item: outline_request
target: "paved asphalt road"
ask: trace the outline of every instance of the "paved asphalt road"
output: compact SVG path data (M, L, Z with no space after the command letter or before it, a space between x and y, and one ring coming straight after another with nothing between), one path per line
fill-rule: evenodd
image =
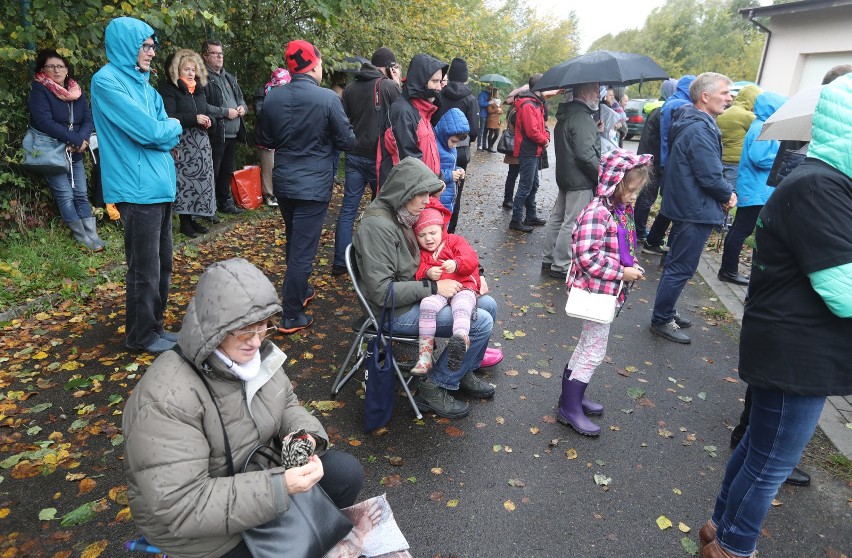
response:
M338 446L361 458L368 472L362 498L385 492L416 558L541 557L687 557L682 538L697 542L697 531L710 514L728 456L729 429L740 413L745 386L737 380L737 325L719 320L718 303L701 279L692 280L683 294L679 310L694 320L692 346L680 346L652 336L647 329L658 276L655 260L642 261L650 276L631 293L627 306L613 325L607 359L593 379L588 393L606 406L600 439L584 438L554 421L561 372L580 333L580 322L565 317L563 285L540 273L541 228L528 235L507 231L509 214L499 208L506 168L500 155L478 152L470 165L458 231L478 250L500 310L492 342L501 344L506 359L484 375L498 389L492 401L474 400L469 417L452 423L429 414L417 422L402 398L386 433L364 436L358 382L350 382L337 399L344 404L321 417ZM815 480L809 489L782 488L768 517L759 546L761 556L777 558L813 558L852 555L852 489L818 471L811 471ZM332 377L331 364L341 362L351 340L334 330L358 314L345 278L331 279L325 264L315 281L323 286L311 309L316 322L307 335L276 339L289 355L300 356L317 344L324 344L323 364L303 358L287 369L305 402L327 400ZM102 556L125 556L113 542L134 536L132 523L110 523L108 518L77 527L67 545L79 556L85 543L106 537L113 541ZM24 509L14 517L34 517L54 492L68 489L59 475L28 480L29 494L11 495ZM115 320L103 316L80 341L81 346L120 342ZM101 487L123 484L118 451L103 450ZM546 217L557 193L552 168L545 171L538 199L541 215ZM12 526L20 540L49 537L47 525L16 519ZM662 515L675 525L662 531L655 522ZM331 258L332 242L325 242L319 258ZM627 393L630 388L645 390L638 400ZM595 483L595 474L607 479L607 490ZM270 249L270 258L283 258L280 249ZM268 226L279 226L271 211ZM328 223L330 229L337 211L331 210ZM678 531L679 522L691 531Z

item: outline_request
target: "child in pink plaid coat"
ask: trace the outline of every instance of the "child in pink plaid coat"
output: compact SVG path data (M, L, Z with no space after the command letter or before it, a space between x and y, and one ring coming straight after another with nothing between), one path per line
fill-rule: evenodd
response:
M566 280L568 288L580 288L593 292L619 296L619 303L623 302L625 294L618 291L622 282L631 282L641 278L644 274L636 258L636 238L633 210L637 197L651 175L651 155L638 155L622 149L615 149L603 155L600 163L597 195L579 215L572 233L572 265ZM588 419L586 415L601 415L603 406L585 398L585 391L594 372L605 356L610 325L584 321L583 330L574 352L564 370L557 420L575 429L578 433L589 436L599 436L600 428Z

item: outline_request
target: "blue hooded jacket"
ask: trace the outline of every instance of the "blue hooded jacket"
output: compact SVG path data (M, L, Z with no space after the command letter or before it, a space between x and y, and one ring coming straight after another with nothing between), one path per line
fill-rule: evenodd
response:
M450 108L441 118L435 127L435 131L441 166L441 178L447 186L439 198L442 204L452 213L456 197L456 185L452 178L452 172L458 168L456 164L457 158L457 149L448 145L448 137L459 134L469 134L470 128L465 114L459 108Z
M182 128L178 120L168 118L161 96L149 83L150 72L141 72L137 66L138 52L144 41L155 34L148 24L130 17L121 17L112 20L105 30L105 41L108 63L94 75L91 85L92 112L98 136L104 199L106 203L120 203L149 204L174 202L176 190L175 162L169 151L178 144Z
M479 108L479 114L480 118L487 118L488 115L487 110L490 98L490 95L488 91L483 89L478 95L477 101Z
M766 119L779 109L786 100L784 96L769 92L764 92L756 97L753 109L756 118L751 124L745 136L743 148L739 163L737 185L738 207L764 206L775 188L767 185L769 174L780 144L777 140L757 140Z
M670 149L669 148L668 135L672 122L673 113L677 109L688 104L692 104L691 98L689 92L690 85L697 77L693 75L684 75L677 83L676 91L669 97L661 108L660 121L660 135L661 139L660 160L660 166L665 168L668 158Z
M722 175L723 167L721 159L721 134L714 117L690 105L683 108L678 118L672 125L670 158L663 174L664 195L662 201L660 213L674 221L704 224L721 224L724 218L724 212L721 205L729 201L734 188Z

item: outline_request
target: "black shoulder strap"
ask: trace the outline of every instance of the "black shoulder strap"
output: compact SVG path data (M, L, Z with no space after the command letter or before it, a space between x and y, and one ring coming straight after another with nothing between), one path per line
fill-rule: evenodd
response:
M182 351L176 344L172 350L182 358L193 369L203 382L211 398L220 420L223 433L225 454L227 462L229 476L235 476L235 471L230 444L224 421L210 385L208 381L204 375L196 366Z

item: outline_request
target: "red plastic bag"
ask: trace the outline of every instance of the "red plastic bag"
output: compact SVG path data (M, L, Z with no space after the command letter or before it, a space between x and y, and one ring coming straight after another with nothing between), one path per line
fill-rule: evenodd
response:
M260 167L252 165L243 168L234 172L231 179L231 188L234 200L237 206L247 209L255 209L261 206L262 202L261 173Z

